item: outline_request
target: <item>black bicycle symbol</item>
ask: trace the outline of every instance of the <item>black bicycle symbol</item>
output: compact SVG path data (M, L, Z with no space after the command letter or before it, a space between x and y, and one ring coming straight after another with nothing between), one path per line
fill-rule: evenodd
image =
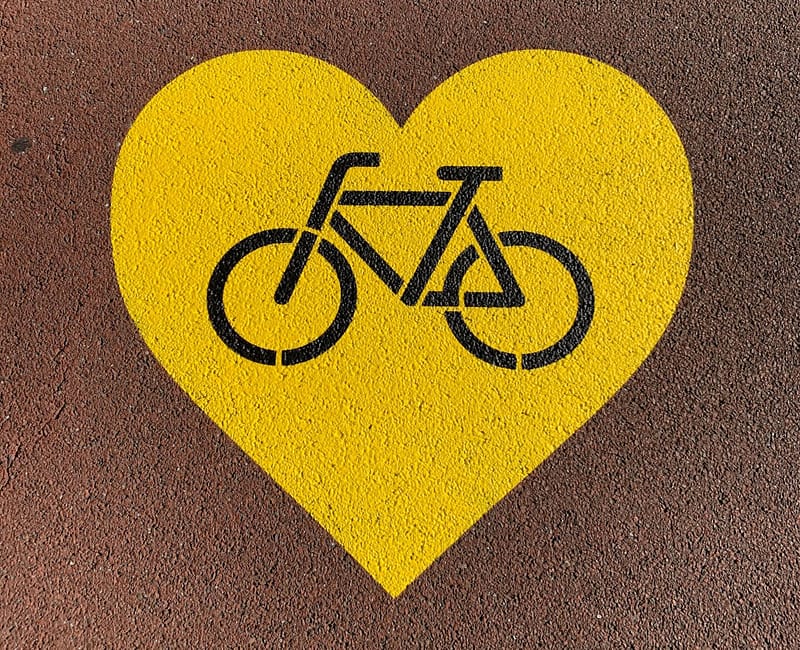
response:
M400 301L409 306L417 306L454 233L465 217L483 255L500 285L501 292L467 291L461 296L461 284L470 266L480 258L473 244L459 254L446 274L442 291L428 291L421 303L424 307L448 308L443 314L453 335L466 350L483 361L498 367L530 369L542 367L564 358L580 344L589 329L594 313L594 290L588 273L578 257L560 243L543 235L522 230L500 232L496 239L478 208L471 204L482 182L502 180L502 168L494 166L442 166L437 171L438 179L462 182L456 191L340 191L347 171L353 167L379 167L379 153L354 152L343 155L333 163L303 230L284 228L265 230L246 237L228 250L214 268L207 289L207 307L211 323L218 336L229 348L246 359L262 364L275 365L280 354L281 365L298 364L316 358L332 347L343 335L353 319L357 304L356 280L347 259L334 244L319 235L326 222L395 295L401 292ZM295 248L273 296L277 304L287 304L314 250L332 267L340 285L339 307L333 321L319 337L299 347L279 350L262 347L247 340L235 330L226 314L223 298L225 286L233 269L249 254L266 246L293 243ZM474 335L464 320L461 308L515 308L525 304L525 297L496 240L504 247L527 247L543 251L557 260L570 274L577 290L578 304L576 316L567 333L554 344L542 350L519 354L493 348ZM406 282L336 208L342 206L448 206L444 217L411 278Z

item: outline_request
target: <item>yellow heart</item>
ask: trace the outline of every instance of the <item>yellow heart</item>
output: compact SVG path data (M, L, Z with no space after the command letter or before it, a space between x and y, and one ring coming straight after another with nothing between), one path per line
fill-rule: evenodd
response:
M111 215L114 262L123 297L148 347L189 396L324 527L392 596L399 593L609 399L650 353L676 309L688 269L693 231L692 179L682 145L669 119L647 92L623 73L586 57L555 51L518 51L492 57L463 69L432 92L401 127L368 90L341 70L311 57L276 50L227 55L196 66L169 84L146 105L124 141L114 176ZM276 290L284 282L289 303L276 304ZM294 256L301 275L284 273ZM444 252L428 250L436 232Z

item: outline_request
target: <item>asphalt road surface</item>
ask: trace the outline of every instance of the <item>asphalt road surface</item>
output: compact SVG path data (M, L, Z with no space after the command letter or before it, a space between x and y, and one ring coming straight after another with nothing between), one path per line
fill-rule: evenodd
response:
M0 202L0 648L791 648L800 646L800 270L800 152L800 11L796 3L594 2L267 2L201 0L193 2L2 0L0 4ZM506 51L535 47L578 52L615 66L645 87L669 115L682 139L692 169L695 197L694 250L685 292L671 325L651 356L609 403L394 600L317 524L192 403L150 354L124 306L114 273L109 234L109 192L119 145L139 110L166 83L202 60L242 49L280 49L314 55L354 75L403 120L439 82L476 60Z

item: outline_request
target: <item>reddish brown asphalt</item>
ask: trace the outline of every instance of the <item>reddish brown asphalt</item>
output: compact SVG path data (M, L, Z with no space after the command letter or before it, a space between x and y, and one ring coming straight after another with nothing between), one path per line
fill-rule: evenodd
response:
M800 13L793 2L736 3L566 2L274 2L200 0L195 2L0 0L0 199L0 648L800 648L800 236L799 197ZM686 291L673 323L651 357L609 404L394 601L187 398L152 357L128 316L115 281L109 242L109 190L118 146L139 109L167 82L196 63L227 52L258 48L291 50L323 58L356 76L401 119L442 80L477 59L512 49L549 48L578 52L605 61L636 79L661 103L683 139L693 172L696 198L695 248Z

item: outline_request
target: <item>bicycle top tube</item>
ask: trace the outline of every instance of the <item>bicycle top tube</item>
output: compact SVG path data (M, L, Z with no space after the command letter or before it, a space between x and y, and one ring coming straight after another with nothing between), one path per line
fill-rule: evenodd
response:
M339 200L339 205L354 206L445 206L451 195L451 192L423 191L344 191Z

